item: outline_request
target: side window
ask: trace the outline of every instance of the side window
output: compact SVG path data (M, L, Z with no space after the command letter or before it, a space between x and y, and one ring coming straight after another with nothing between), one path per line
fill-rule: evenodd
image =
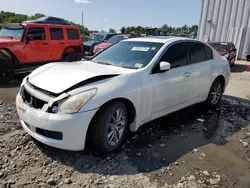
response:
M211 48L205 45L204 46L204 47L206 55L207 60L213 59L213 53L211 49L209 49Z
M78 30L74 29L67 29L67 38L70 40L75 40L79 39L79 35Z
M42 27L32 27L28 28L27 36L28 34L32 40L46 40L46 38L45 29Z
M64 38L63 34L63 30L60 28L51 28L49 29L50 31L50 36L51 40L63 40Z
M190 42L190 48L189 52L190 56L190 63L193 64L205 61L207 60L207 58L204 46L203 44L199 43L192 42L191 44Z
M188 60L187 56L188 48L187 43L183 42L181 43L175 44L169 47L165 53L164 54L160 61L160 62L163 61L169 62L171 64L171 68L174 68L184 66L188 64Z

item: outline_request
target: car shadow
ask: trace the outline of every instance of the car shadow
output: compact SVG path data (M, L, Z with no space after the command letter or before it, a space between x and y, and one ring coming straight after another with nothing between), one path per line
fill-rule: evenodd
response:
M12 88L19 87L21 85L23 78L28 74L23 74L19 75L15 75L15 77L10 81L8 82L10 83L7 83L0 85L0 88Z
M233 64L235 65L231 66L231 72L237 73L238 71L238 73L243 72L245 72L247 68L247 65L239 64Z
M71 167L75 170L81 173L94 173L108 175L130 175L153 171L165 167L174 162L184 155L196 148L209 144L215 144L219 146L227 144L227 138L250 124L248 117L250 113L250 102L244 108L236 102L234 98L227 97L227 100L222 100L221 103L217 109L210 111L206 110L200 104L192 106L171 114L163 118L158 119L143 126L124 143L121 150L116 153L108 155L107 157L101 157L96 154L86 150L79 152L66 151L49 147L38 142L35 142L39 148L49 157L57 162ZM229 115L231 113L238 117L238 119Z

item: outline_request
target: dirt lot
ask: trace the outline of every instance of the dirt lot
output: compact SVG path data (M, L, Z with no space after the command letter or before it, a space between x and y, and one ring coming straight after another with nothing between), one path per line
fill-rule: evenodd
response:
M250 103L249 98L250 94L249 87L250 72L243 72L244 63L240 63L232 69L231 80L225 96L216 110L207 112L199 104L155 121L144 126L126 142L120 151L105 158L100 157L90 151L74 152L65 151L49 147L35 141L21 129L15 109L14 100L20 82L17 81L0 89L0 188L5 187L100 187L110 188L127 187L149 188L192 187L229 187L250 188Z

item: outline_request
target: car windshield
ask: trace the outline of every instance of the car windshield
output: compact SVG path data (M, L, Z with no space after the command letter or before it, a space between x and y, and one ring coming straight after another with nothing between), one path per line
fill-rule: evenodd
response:
M97 63L110 65L128 68L135 69L139 69L144 67L148 65L148 64L156 54L163 45L162 43L149 42L129 41L124 41L116 44L107 49L96 56L91 60Z
M97 34L92 34L91 36L91 40L99 42L103 41L105 39L105 35Z
M23 35L24 31L24 28L22 27L3 27L0 31L0 37L5 37L16 38L21 39Z
M82 39L83 42L86 42L90 40L89 37L85 36L83 36Z
M210 44L213 48L220 52L226 52L228 49L228 44L226 43L214 43Z
M107 39L107 43L112 43L113 44L121 41L122 40L123 40L129 37L123 36L115 36L111 37L108 41Z

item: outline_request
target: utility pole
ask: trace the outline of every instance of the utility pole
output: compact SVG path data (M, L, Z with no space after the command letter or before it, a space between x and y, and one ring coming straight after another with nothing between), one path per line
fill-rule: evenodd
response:
M83 22L83 11L82 14L82 27L84 27Z

